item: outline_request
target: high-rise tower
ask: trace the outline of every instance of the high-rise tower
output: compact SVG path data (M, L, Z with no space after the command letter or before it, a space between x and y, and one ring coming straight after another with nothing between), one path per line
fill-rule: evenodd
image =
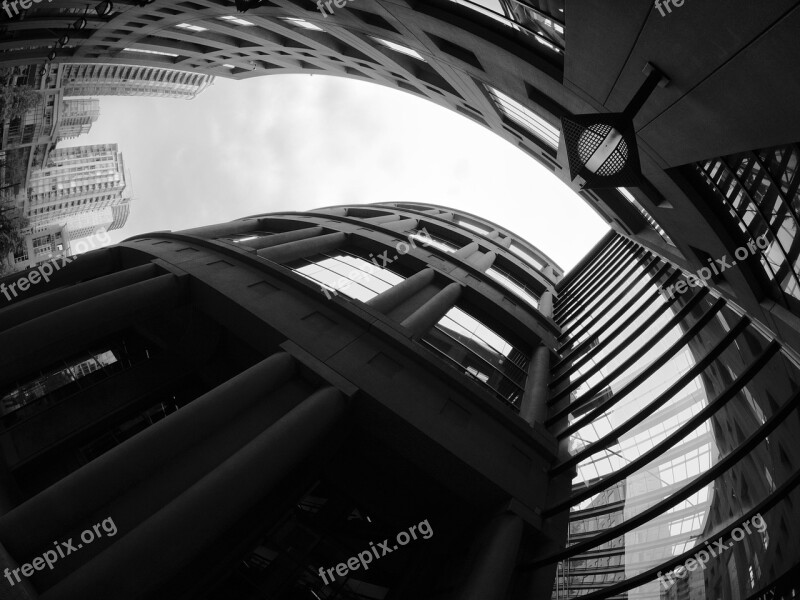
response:
M61 221L69 217L123 203L126 180L123 158L115 143L92 145L57 149L52 152L48 164L32 172L25 207L25 213L34 228L49 223Z
M127 96L145 96L192 99L213 83L214 77L210 75L173 69L150 67L139 65L103 63L65 64L59 66L65 97L76 96L102 96L106 95Z

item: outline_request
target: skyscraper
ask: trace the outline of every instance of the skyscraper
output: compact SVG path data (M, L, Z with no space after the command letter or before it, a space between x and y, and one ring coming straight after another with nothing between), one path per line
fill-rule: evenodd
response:
M65 97L76 96L102 96L106 95L127 96L147 96L192 99L213 83L214 77L209 75L187 71L138 65L105 63L67 64L58 65Z
M56 149L51 153L48 164L32 172L25 207L25 213L34 228L50 223L62 221L68 217L109 207L123 203L126 179L122 155L114 143Z
M98 99L85 98L87 99L72 99L64 100L57 135L57 141L69 139L85 134L89 132L93 123L99 118L100 112L100 104Z
M20 291L0 311L0 345L19 349L0 358L0 395L7 435L2 454L9 476L1 490L0 539L13 569L61 536L74 537L109 516L126 535L98 539L59 568L30 576L34 592L55 598L263 598L517 600L536 598L645 599L792 597L797 591L800 522L792 516L799 500L800 361L792 349L707 286L671 295L665 289L688 279L682 271L632 240L610 233L569 273L512 231L458 209L408 202L259 215L187 231L149 233L83 256L39 284ZM95 370L76 370L75 365L102 356ZM412 541L411 527L433 533ZM14 278L4 278L0 290L13 291ZM688 561L704 550L703 567Z

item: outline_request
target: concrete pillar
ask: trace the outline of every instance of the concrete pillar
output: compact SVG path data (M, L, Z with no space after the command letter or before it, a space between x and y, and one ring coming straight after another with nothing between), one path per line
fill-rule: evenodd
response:
M497 230L493 230L493 231L489 233L487 237L502 247L509 249L511 245L511 238L507 237L501 238L501 232Z
M149 263L113 273L70 286L54 290L49 293L38 295L4 308L0 304L0 331L4 331L12 327L61 308L110 291L128 286L155 276L157 272L156 265Z
M317 226L268 235L262 236L252 240L243 241L236 244L240 246L245 246L256 249L261 249L279 245L286 243L310 238L321 235L324 232L322 227Z
M545 265L545 266L542 271L543 274L547 277L553 281L556 281L558 278L555 271L551 265Z
M288 242L283 244L262 249L257 252L258 256L280 263L285 263L335 249L342 245L346 240L346 234L342 232L335 232L327 234L320 235L306 239Z
M45 600L69 600L77 598L114 598L118 600L131 600L152 595L161 585L214 543L215 539L233 526L265 497L310 454L321 446L342 420L346 411L347 399L335 388L326 388L313 394L193 486L91 561L78 569L47 591ZM169 542L169 552L163 552L165 540Z
M543 293L540 297L538 303L538 309L541 314L546 317L552 318L553 314L553 295L551 290L547 289Z
M495 518L489 525L484 539L479 540L480 550L464 583L456 596L457 600L504 600L515 568L523 531L523 521L518 515L504 514Z
M14 583L13 587L9 584L7 579L3 578L0 596L3 600L37 600L39 597L29 580L25 577L20 577L21 581L17 582L12 576ZM14 559L0 543L0 574L7 569L12 570L17 568L25 561L27 557L23 558L21 563Z
M546 420L548 408L547 403L549 396L550 370L550 350L544 345L539 345L534 352L528 368L526 384L520 408L520 415L532 426L537 422L542 423Z
M13 352L0 354L0 386L24 378L59 359L85 348L90 344L127 326L137 318L151 311L162 311L179 303L181 296L181 287L178 277L172 274L165 274L160 276L142 281L77 302L27 321L0 333L0 348L14 348Z
M14 554L23 557L33 556L52 543L52 532L68 529L70 525L80 522L111 501L202 440L223 428L233 419L258 401L263 401L270 391L281 386L294 375L296 363L288 353L278 353L267 358L206 393L178 411L112 449L43 491L0 518L0 538ZM273 457L264 463L275 462Z
M383 313L387 313L418 292L433 281L436 272L431 268L425 268L398 284L372 298L366 302L367 305Z
M474 241L456 251L452 255L453 257L462 260L466 260L473 254L479 250L479 244Z
M447 286L435 295L413 313L404 320L401 324L411 331L413 337L419 337L423 335L443 317L448 310L454 306L462 290L462 286L458 283L453 282Z
M185 230L178 232L182 235L197 237L207 239L212 239L224 237L250 232L259 229L259 219L249 219L247 220L238 220L225 223L206 226Z
M467 259L467 262L473 266L479 271L484 272L492 266L496 258L496 252L490 251L486 253L476 252Z
M418 219L412 219L404 218L399 220L390 222L382 223L381 225L383 228L390 229L394 231L403 232L412 230L417 228L419 223Z
M18 291L16 297L9 292L10 299L7 299L4 295L0 296L0 307L18 303L62 286L78 282L85 279L92 278L112 272L117 268L118 249L111 247L94 250L70 259L56 259L49 262L54 270L48 281L43 280L31 286L25 291ZM4 277L0 281L7 287L29 273L39 269L31 269Z

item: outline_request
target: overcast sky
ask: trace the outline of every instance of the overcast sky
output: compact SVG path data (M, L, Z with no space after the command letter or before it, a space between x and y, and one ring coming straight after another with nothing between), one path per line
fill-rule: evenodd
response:
M503 225L534 244L568 271L609 228L579 196L521 150L465 117L413 95L374 84L337 77L306 75L272 75L245 81L219 80L193 100L129 97L101 97L101 115L89 134L58 144L62 147L117 142L132 180L133 201L126 227L110 233L112 244L134 235L159 230L180 230L283 209L301 211L334 204L404 201L435 203L461 209Z

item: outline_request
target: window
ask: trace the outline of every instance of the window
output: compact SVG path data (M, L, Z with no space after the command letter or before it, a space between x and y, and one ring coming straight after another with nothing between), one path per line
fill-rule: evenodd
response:
M22 384L0 397L0 414L5 415L25 405L33 402L71 383L87 376L92 372L104 369L119 360L113 349L78 356L53 367L40 376Z
M628 202L635 207L655 231L670 245L674 247L674 244L670 238L663 229L639 202L634 197L627 188L619 187L617 189Z
M477 381L491 390L496 397L518 409L525 385L527 374L528 354L517 348L504 338L459 307L453 307L421 341L443 356Z
M185 23L181 23L176 25L177 28L185 29L196 32L205 31L207 31L207 28L202 27L195 25Z
M552 148L557 150L559 142L560 134L559 130L534 112L493 87L485 85L487 91L498 109L502 113L511 120L522 127Z
M124 48L125 51L144 53L157 55L161 55L173 57L178 57L178 54L171 53L153 50L140 49L136 48Z
M409 234L409 239L419 242L424 246L429 246L434 247L444 252L453 253L459 249L459 246L452 242L434 234L429 233L426 229L422 230L416 229Z
M392 50L412 57L421 61L426 62L423 56L414 50L391 41L386 40L373 36L369 36L373 39L384 46Z
M328 298L340 294L365 302L403 281L403 277L383 267L379 267L377 262L372 262L344 249L323 253L296 261L287 265L297 273L321 285L321 290Z
M248 21L235 16L223 16L218 19L232 23L236 25L245 26L253 26L254 24Z
M565 43L565 28L563 24L549 14L517 0L451 0L456 3L465 6L497 21L522 33L534 36L537 41L556 53L562 53ZM563 18L563 8L558 8L560 18ZM550 7L560 2L551 3Z
M486 274L499 283L505 288L510 291L533 307L538 309L538 298L531 289L526 286L521 282L506 271L495 265L486 270Z
M317 31L323 31L323 29L312 23L303 19L294 17L282 17L281 19L297 27Z
M512 243L509 249L514 254L521 258L522 260L531 265L539 271L543 270L544 266L541 262L534 257L527 251L523 248L514 243Z

